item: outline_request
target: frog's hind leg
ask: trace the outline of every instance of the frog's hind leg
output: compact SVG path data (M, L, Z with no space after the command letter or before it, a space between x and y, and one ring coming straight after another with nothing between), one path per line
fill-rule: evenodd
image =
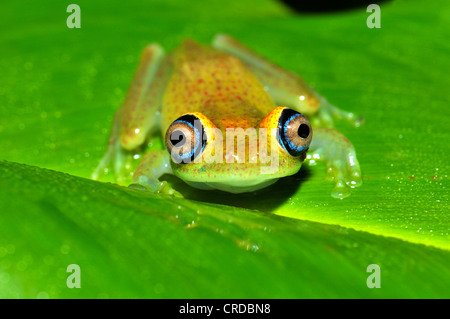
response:
M364 117L351 112L345 111L331 104L324 98L320 96L320 108L316 114L317 120L314 124L323 126L328 127L333 127L333 119L341 119L346 121L352 124L357 127L361 126L364 122Z
M330 127L333 127L333 118L339 118L347 120L357 126L361 124L361 118L350 112L343 111L329 103L322 97L299 76L276 65L249 49L233 38L227 35L219 34L213 39L213 46L218 49L235 56L241 60L244 64L260 81L277 104L287 106L296 110L308 116L316 114L317 124Z
M140 62L126 97L121 107L116 113L109 140L107 152L101 160L91 176L92 179L99 179L112 168L115 179L118 183L127 182L131 177L133 166L133 156L140 151L150 131L157 123L158 110L168 73L168 62L163 50L158 44L151 44L144 49L141 56Z

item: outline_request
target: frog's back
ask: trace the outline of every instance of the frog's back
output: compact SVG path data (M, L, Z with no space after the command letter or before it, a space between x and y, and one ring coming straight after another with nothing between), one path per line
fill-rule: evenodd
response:
M200 44L195 41L191 39L186 39L172 52L171 56L172 62L175 68L179 68L183 66L183 64L188 63L188 64L199 63L211 60L219 60L229 55L224 52L220 51L210 46Z
M259 121L273 109L274 104L262 85L252 73L246 69L239 59L209 46L201 45L191 40L185 40L176 50L171 53L170 57L173 68L173 73L166 90L163 101L162 111L163 131L167 128L173 120L185 113L192 112L201 112L220 128L231 127L240 127L244 128L257 125Z

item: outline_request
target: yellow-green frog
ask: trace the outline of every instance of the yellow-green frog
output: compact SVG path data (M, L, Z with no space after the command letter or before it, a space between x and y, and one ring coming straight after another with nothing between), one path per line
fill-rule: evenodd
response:
M173 52L166 54L158 44L151 44L145 48L130 88L122 107L116 113L107 151L92 175L92 179L99 179L104 173L112 168L117 182L125 180L131 173L133 182L131 186L145 188L152 192L181 196L179 192L171 188L167 182L159 179L165 174L173 174L192 186L203 190L214 189L235 193L249 192L271 185L280 178L297 173L305 159L312 161L322 160L326 162L329 175L334 178L335 186L331 194L335 198L343 198L351 194L349 189L362 184L360 168L353 145L340 132L333 128L333 118L344 118L359 126L361 120L352 113L343 111L328 103L298 76L275 65L227 35L220 34L215 37L211 46L202 45L187 39ZM158 128L168 149L148 151L143 157L133 174L130 170L129 160L141 151L153 129ZM314 129L306 118L311 117Z

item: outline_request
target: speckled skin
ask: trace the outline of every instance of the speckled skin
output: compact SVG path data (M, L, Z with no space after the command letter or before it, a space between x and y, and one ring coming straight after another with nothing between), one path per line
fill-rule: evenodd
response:
M263 127L276 128L278 117L270 112L276 107L272 99L261 83L243 64L239 59L208 46L203 46L187 39L170 57L172 61L173 69L177 71L172 74L162 101L161 131L165 132L170 124L176 119L187 112L193 113L209 124L206 128L215 127L221 130L225 142L227 128L259 128L261 123ZM268 176L261 178L261 162L249 163L248 154L252 151L247 148L245 163L228 163L231 152L226 150L226 143L222 143L223 147L223 160L210 163L205 159L200 163L192 163L188 165L180 165L172 164L173 173L188 182L211 182L210 186L231 191L265 182ZM271 175L270 180L295 173L300 169L301 161L286 154L280 152L280 166L277 172ZM213 147L214 142L208 140L209 148ZM203 156L209 153L207 148Z
M148 46L143 52L139 66L124 104L116 115L108 151L94 173L92 178L98 178L112 162L119 180L127 161L125 151L135 150L144 143L153 126L159 125L163 140L166 130L174 120L187 113L194 114L201 120L208 139L204 151L192 164L177 164L170 160L170 154L166 151L150 152L143 157L133 177L133 182L154 191L176 195L180 194L158 179L165 173L174 174L192 186L203 189L214 188L235 193L252 191L270 185L281 177L296 174L306 156L292 157L277 143L276 130L280 114L286 106L310 116L316 114L324 100L298 76L280 68L254 53L229 36L218 35L211 46L201 45L191 40L186 40L170 54L165 55L161 47L155 44ZM311 144L311 148L319 151L315 158L322 156L329 166L343 176L339 181L354 187L360 184L359 164L350 168L342 165L350 152L357 162L353 147L343 135L334 129L324 129L314 127L314 135L318 131L321 140ZM235 154L235 148L227 148L227 131L231 128L238 129L235 133L238 142L244 143L246 130L255 136L258 143L252 146L246 143L245 154ZM267 143L260 143L259 133L267 128ZM269 163L259 156L265 153L278 157ZM328 152L324 150L324 143L335 143ZM335 114L341 114L337 108L327 105ZM336 154L341 154L342 158L334 159ZM277 107L274 101L285 105ZM264 171L271 164L272 170ZM328 113L321 117L331 118Z

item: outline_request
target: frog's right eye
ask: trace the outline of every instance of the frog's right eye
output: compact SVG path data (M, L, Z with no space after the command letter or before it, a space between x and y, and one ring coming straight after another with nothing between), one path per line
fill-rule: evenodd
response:
M291 156L296 157L305 154L309 147L312 137L312 129L310 123L303 114L288 108L284 108L281 112L278 121L278 135L279 143Z
M192 114L187 114L180 117L170 125L166 133L165 138L166 146L171 154L172 160L176 163L181 163L186 164L190 163L202 153L205 147L207 141L204 127L201 120L196 116Z

